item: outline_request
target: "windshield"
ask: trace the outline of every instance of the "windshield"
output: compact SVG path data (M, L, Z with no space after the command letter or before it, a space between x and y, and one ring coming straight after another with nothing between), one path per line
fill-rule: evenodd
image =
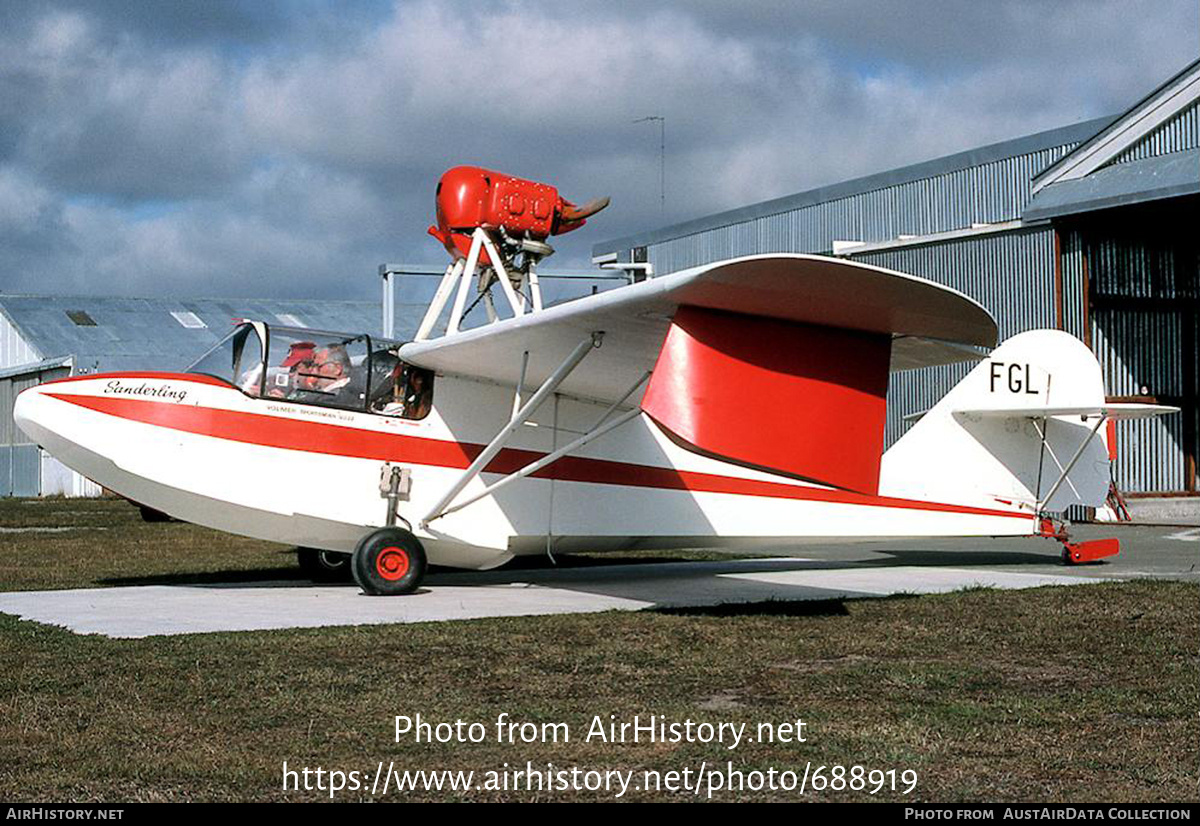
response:
M264 325L247 322L237 328L187 369L226 381L250 396L423 420L432 408L434 373L399 360L400 342L373 340L368 336ZM260 335L265 332L268 345L265 360Z
M238 387L250 395L258 395L261 389L262 348L259 336L252 323L243 323L216 345L187 368L186 372L204 374L220 379Z

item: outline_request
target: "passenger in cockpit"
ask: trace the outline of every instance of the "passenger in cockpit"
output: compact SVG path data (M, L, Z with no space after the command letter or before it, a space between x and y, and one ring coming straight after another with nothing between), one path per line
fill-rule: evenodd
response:
M403 404L403 417L411 419L423 419L430 411L432 395L428 371L410 366L407 370L407 379Z
M276 398L282 398L303 388L310 381L313 370L313 362L315 343L311 341L299 341L291 344L287 354L278 367L269 368L267 379L267 395Z
M370 411L410 419L423 419L431 411L432 393L432 372L406 364L390 353L384 354L376 353L373 358Z

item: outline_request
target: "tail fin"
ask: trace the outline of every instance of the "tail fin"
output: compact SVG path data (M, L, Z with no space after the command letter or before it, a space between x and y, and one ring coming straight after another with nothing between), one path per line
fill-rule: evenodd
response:
M1010 338L993 351L885 453L881 467L880 494L987 507L1016 506L1035 512L1061 512L1071 505L1102 506L1110 481L1107 429L1100 425L1109 418L1133 415L1153 415L1173 410L1149 405L1106 405L1100 366L1088 348L1074 336L1055 330L1034 330Z

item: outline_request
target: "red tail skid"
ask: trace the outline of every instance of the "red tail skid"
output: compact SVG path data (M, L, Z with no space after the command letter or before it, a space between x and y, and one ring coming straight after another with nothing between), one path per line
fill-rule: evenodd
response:
M1113 538L1094 540L1076 543L1071 542L1065 526L1048 517L1042 517L1039 526L1039 535L1059 541L1063 545L1062 559L1065 564L1085 564L1109 557L1118 555L1120 551L1119 539Z
M1083 564L1093 562L1107 557L1116 556L1120 551L1119 538L1108 538L1075 543L1063 541L1063 561L1068 564Z

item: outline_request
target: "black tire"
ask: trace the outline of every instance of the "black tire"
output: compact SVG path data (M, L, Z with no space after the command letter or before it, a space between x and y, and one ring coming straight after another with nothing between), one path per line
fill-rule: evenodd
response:
M351 577L351 555L344 553L311 548L297 548L297 560L302 571L311 579L319 582L348 581Z
M420 542L410 531L397 527L389 527L379 529L365 536L358 544L352 556L351 567L355 581L366 595L398 595L411 593L416 590L423 578L427 567L426 555Z

